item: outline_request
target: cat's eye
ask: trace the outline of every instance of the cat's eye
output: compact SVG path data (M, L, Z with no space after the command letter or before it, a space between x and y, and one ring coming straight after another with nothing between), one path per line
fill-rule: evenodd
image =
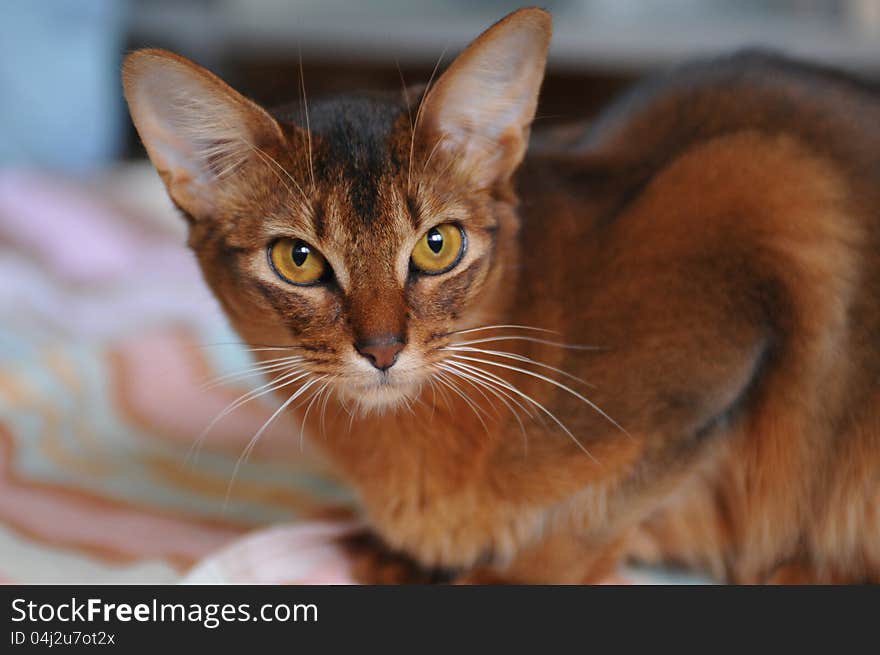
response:
M306 242L298 239L282 238L272 243L269 250L269 257L273 270L284 280L295 285L311 285L323 279L328 271L328 267L325 259L319 252Z
M411 261L414 268L421 272L434 275L446 272L457 264L463 253L465 240L462 230L456 224L449 223L436 226L427 231L419 240L412 252Z

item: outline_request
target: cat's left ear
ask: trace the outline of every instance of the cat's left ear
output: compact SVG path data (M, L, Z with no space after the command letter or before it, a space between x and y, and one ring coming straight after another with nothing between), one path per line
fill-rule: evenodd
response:
M449 151L470 178L478 184L488 185L507 181L524 157L545 68L552 30L552 19L546 11L534 8L515 11L488 29L466 48L427 93L419 113L417 136L422 149L429 153L437 146Z

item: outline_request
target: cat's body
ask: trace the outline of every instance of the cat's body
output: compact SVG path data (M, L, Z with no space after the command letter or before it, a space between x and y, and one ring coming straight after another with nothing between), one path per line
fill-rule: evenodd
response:
M313 370L283 389L282 401L306 385L298 411L319 445L358 491L371 524L386 543L428 567L451 568L474 580L498 578L528 582L578 582L596 579L623 556L679 563L734 581L866 581L880 578L880 93L875 88L765 55L750 54L686 68L641 86L566 147L542 145L539 135L522 161L537 90L531 59L542 67L550 25L539 10L524 10L501 22L473 45L418 104L381 96L312 106L313 121L279 127L249 107L249 151L234 153L235 188L193 184L193 167L178 173L179 143L152 128L161 110L138 108L139 84L158 55L151 52L129 67L127 93L138 127L176 202L192 219L191 243L236 328L249 343L292 347ZM281 225L294 192L286 181L307 189L301 238L321 248L336 280L292 289L274 284L256 254L284 232L267 234L266 224ZM418 242L434 214L463 227L459 261L435 275L416 272ZM455 97L492 91L494 79L476 79L471 63L500 65L521 56L500 88L517 90L463 115ZM369 367L352 372L342 365L354 350L382 372L379 387L371 385ZM271 367L277 351L259 352ZM350 414L361 398L367 412ZM200 80L213 95L217 82Z
M590 397L634 434L673 430L693 435L670 460L631 486L647 491L647 519L631 544L638 554L705 568L721 579L762 582L789 565L808 572L805 579L819 581L876 579L880 570L880 150L880 89L758 52L687 67L644 85L597 123L571 157L577 162L555 165L527 157L519 178L525 242L536 242L542 224L567 225L573 237L535 245L559 263L559 286L580 310L557 322L566 342L608 345L610 350L583 356L574 372L597 385ZM670 475L675 490L665 498L652 490ZM593 415L584 435L600 428Z

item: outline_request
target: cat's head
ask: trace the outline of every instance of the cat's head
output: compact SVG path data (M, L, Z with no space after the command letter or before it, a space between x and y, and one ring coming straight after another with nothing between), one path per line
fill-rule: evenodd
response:
M124 66L124 87L134 123L173 200L190 222L190 241L206 277L239 333L254 346L293 349L272 354L298 356L300 369L331 382L342 395L357 400L364 407L387 407L415 394L443 360L442 349L454 332L490 322L506 301L515 280L517 264L515 198L509 181L525 153L545 64L551 29L550 15L536 8L512 13L476 39L426 91L350 96L307 103L307 111L271 114L205 70L175 54L145 49L129 55Z

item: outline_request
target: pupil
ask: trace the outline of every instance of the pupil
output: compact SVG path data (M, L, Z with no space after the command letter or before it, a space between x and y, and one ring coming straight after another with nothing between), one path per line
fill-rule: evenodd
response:
M310 252L309 246L299 240L294 246L292 253L292 258L297 267L301 267L309 256Z
M444 241L442 234L436 228L432 228L427 235L427 243L429 247L435 254L439 254L443 247Z

